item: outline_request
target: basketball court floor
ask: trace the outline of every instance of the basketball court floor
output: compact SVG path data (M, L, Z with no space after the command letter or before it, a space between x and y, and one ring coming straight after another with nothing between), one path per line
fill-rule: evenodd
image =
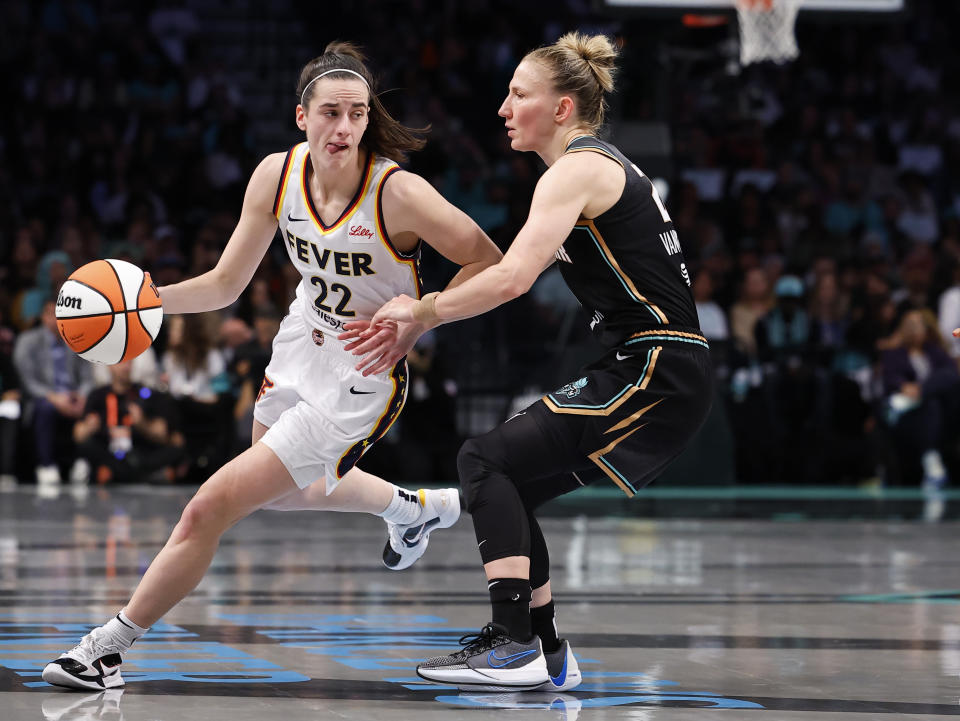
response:
M626 517L560 516L544 519L543 529L552 546L558 622L579 656L585 683L564 694L470 694L419 680L413 669L419 659L456 649L459 635L478 630L488 619L486 593L469 518L433 536L426 557L408 572L389 572L379 563L385 529L378 518L351 514L259 512L226 535L212 569L197 590L136 645L124 664L125 688L92 694L49 687L38 677L42 666L117 611L166 537L188 496L187 489L130 487L38 498L33 485L0 494L0 719L7 721L305 720L322 718L432 721L436 719L627 719L643 721L935 719L960 716L960 526L953 521L936 525L890 521L652 520Z

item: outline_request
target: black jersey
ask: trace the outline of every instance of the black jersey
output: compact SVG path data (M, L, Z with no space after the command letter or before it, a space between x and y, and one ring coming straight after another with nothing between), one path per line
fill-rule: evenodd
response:
M639 332L646 336L652 331L663 331L677 338L682 334L699 334L699 324L688 272L674 226L655 188L649 179L615 147L592 136L581 136L570 143L565 152L597 152L610 158L624 168L626 181L621 197L609 210L592 219L581 217L557 253L559 267L565 281L582 305L592 314L591 327L602 343L610 347L620 344Z

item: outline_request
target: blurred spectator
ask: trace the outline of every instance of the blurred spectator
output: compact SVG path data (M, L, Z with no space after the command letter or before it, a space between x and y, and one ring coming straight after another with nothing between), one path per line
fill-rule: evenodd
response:
M81 416L84 408L86 395L90 388L92 375L90 364L72 352L66 345L57 331L54 300L49 299L42 306L41 325L20 335L15 345L14 360L22 385L27 406L24 414L33 433L36 456L38 484L58 484L61 476L57 458L73 459L75 455L70 432L73 422ZM57 454L57 446L61 441L70 445ZM81 472L79 466L71 468L71 474Z
M128 362L130 366L130 380L133 384L155 389L161 385L161 370L154 347L150 346L143 352ZM112 378L111 373L111 366L99 364L93 364L92 368L93 382L94 386L105 386L110 384Z
M237 396L234 408L234 414L237 430L235 435L242 448L250 445L253 417L253 409L258 392L264 379L264 371L271 357L273 340L279 330L281 318L280 313L271 305L262 305L254 310L253 323L254 334L251 339L235 348L232 369Z
M794 369L804 363L808 351L811 338L811 326L809 317L803 306L805 291L802 280L794 275L786 275L778 279L774 288L775 304L771 310L757 321L754 328L757 356L762 361L769 361Z
M456 454L461 442L456 430L455 412L456 384L445 372L437 355L436 334L429 330L418 341L407 357L409 372L409 389L403 416L399 424L401 456L402 460L397 469L403 480L418 483L424 478L439 479L456 478Z
M826 272L818 277L812 292L809 306L811 351L819 364L826 368L832 367L835 355L844 348L846 340L848 309L846 301L841 295L837 275L831 272Z
M952 284L940 295L938 313L938 323L941 334L947 340L948 350L954 358L960 357L960 338L955 338L952 334L952 330L960 326L960 259L951 256L949 263L951 272Z
M215 338L211 325L216 321L216 314L189 314L172 316L166 319L168 335L167 346L162 358L162 367L169 393L176 399L187 399L195 403L210 404L215 402L219 393L225 391L224 378L226 366L222 352L214 346Z
M61 251L52 251L45 254L38 265L35 285L24 294L20 306L20 327L28 327L33 325L39 317L45 301L55 299L59 290L73 269L68 255Z
M213 325L219 321L217 313L176 315L168 318L167 347L163 354L161 363L168 390L175 400L182 423L188 457L191 461L190 476L203 476L207 467L220 465L234 445L234 424L232 420L230 390L224 355L215 345L216 332Z
M767 274L762 268L756 267L748 269L743 281L739 300L733 305L730 311L730 322L732 335L739 349L749 356L754 356L757 350L754 329L758 320L769 312L772 306L772 302Z
M184 436L178 431L177 414L172 401L167 395L132 381L132 363L128 361L109 366L110 384L93 389L88 396L83 416L74 426L73 435L78 454L94 466L96 482L169 482L177 478L177 466L181 463L184 453Z
M713 298L713 278L709 272L701 270L695 277L692 288L701 329L704 335L711 343L728 341L730 335L726 315L722 308Z
M886 419L894 442L901 475L908 482L922 475L924 489L930 498L942 490L947 481L947 472L943 457L944 443L948 438L956 439L958 412L960 408L960 376L955 362L947 353L933 314L926 310L915 310L905 313L889 346L880 356L886 408Z
M21 410L21 384L13 360L10 348L0 345L0 489L7 489L16 482L16 456Z

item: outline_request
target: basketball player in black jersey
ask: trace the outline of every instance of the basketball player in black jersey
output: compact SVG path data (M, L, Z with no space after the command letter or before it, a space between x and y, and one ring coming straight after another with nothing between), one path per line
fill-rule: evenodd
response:
M536 152L548 166L535 191L528 219L502 260L457 287L416 300L401 296L383 305L365 329L355 331L354 352L369 353L360 363L375 372L385 329L392 322L419 320L433 325L478 315L526 292L544 269L556 261L568 285L591 316L590 326L608 350L566 383L486 435L465 442L458 457L461 482L488 578L493 619L478 635L463 639L463 650L422 663L417 670L422 677L475 690L566 690L579 684L580 674L568 643L557 637L550 586L548 550L533 511L543 502L599 480L611 481L630 497L656 477L685 447L705 419L711 402L712 376L707 343L700 331L688 274L673 224L652 182L614 146L596 137L603 120L604 94L611 91L616 51L606 37L571 33L550 46L530 52L517 67L501 110L513 150Z

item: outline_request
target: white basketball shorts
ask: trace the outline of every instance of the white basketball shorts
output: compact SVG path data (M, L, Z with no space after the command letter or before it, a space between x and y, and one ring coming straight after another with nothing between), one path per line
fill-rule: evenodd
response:
M261 439L279 458L300 488L305 488L322 477L326 478L326 493L331 493L343 476L375 441L382 437L397 417L406 399L407 369L405 360L401 360L391 371L365 377L354 367L360 358L344 350L334 330L313 329L295 309L285 317L273 342L272 354L254 410L254 418L269 428Z

